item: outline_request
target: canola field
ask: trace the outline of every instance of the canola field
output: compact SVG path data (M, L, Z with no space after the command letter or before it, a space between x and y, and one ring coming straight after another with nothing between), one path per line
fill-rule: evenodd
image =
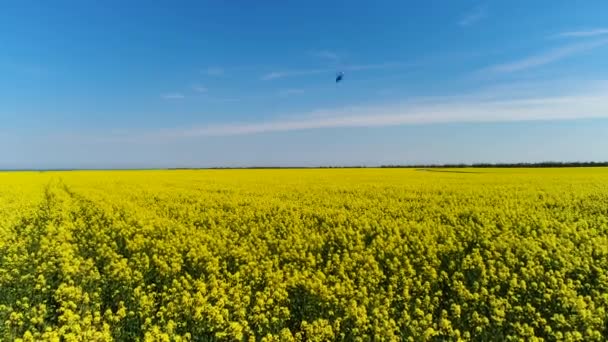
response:
M608 168L565 169L477 169L424 171L409 169L231 170L148 171L0 172L0 341L498 341L603 341L608 335Z

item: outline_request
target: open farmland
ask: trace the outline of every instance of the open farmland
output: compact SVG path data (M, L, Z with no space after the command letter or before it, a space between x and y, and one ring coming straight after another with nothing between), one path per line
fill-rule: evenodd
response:
M565 169L465 169L467 173L387 169L138 171L18 172L0 174L0 340L129 341L316 341L535 340L601 341L608 333L608 169L604 168Z

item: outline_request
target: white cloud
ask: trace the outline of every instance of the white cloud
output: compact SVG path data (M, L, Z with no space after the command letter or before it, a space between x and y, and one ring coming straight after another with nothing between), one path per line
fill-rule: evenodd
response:
M310 69L306 70L298 70L280 71L276 71L268 73L262 76L260 80L271 80L289 77L300 76L305 76L322 73L331 72L331 69Z
M315 51L310 54L312 55L319 58L328 59L334 61L340 60L339 59L340 57L334 52L326 50L322 50L318 51Z
M279 96L287 96L303 94L304 92L304 90L300 89L283 89L285 90L281 90L278 92Z
M461 26L470 26L478 22L483 19L487 16L487 11L485 7L477 7L471 10L462 17L458 23Z
M243 98L239 98L236 97L232 98L215 98L209 99L213 102L224 103L232 103L239 102L243 101Z
M573 31L563 32L556 35L553 37L560 38L577 38L592 37L604 35L608 35L608 28L597 28L599 29L594 29L583 31Z
M291 77L304 76L308 76L317 74L328 73L334 73L338 71L335 67L331 69L327 68L325 69L302 69L296 70L276 71L268 73L262 76L260 80L271 80ZM411 65L413 64L399 63L392 63L388 62L386 63L373 64L361 65L348 65L341 68L339 70L347 71L358 71L380 69L385 69L394 68Z
M556 94L548 95L541 94L536 96L524 95L515 89L512 94L499 91L494 92L483 90L468 95L456 96L418 98L407 102L385 105L339 108L313 111L308 114L266 121L243 123L231 123L194 128L170 130L155 134L155 138L180 138L206 136L225 136L326 128L363 127L378 127L419 124L500 122L544 120L560 120L590 118L608 118L608 82L601 82L593 87L577 87L577 92L562 91Z
M170 100L181 99L182 99L186 97L182 94L180 93L165 93L167 94L163 94L160 96L164 99Z
M200 85L195 85L191 88L195 91L200 93L204 93L208 91L208 88Z
M386 63L375 64L359 65L355 65L345 66L342 70L351 71L370 70L381 69L385 69L396 68L406 66L412 66L417 64L396 63L388 62Z
M209 67L203 72L206 74L210 76L222 76L224 73L224 69L219 67Z
M581 43L564 46L550 50L540 54L529 56L523 59L512 62L496 65L483 69L482 72L499 73L508 73L520 71L541 66L558 61L576 54L608 44L608 39L598 41Z

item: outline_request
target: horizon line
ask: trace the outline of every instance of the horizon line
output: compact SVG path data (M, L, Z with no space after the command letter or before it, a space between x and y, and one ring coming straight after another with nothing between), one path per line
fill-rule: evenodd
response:
M226 170L249 169L316 169L339 168L343 169L354 168L367 168L371 169L378 168L476 168L524 168L532 166L538 168L595 167L608 167L608 161L592 161L578 162L566 161L562 162L558 161L544 161L542 162L518 162L508 163L504 162L492 163L439 163L395 164L365 165L345 165L289 166L221 166L199 167L178 167L124 168L0 168L0 172L49 172L58 171L62 172L77 171L167 171L192 170Z

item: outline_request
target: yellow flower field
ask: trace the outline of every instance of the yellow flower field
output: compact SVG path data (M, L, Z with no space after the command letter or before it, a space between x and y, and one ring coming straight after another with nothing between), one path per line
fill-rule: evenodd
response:
M414 341L472 340L479 341L603 341L608 332L608 168L561 169L462 169L426 171L410 169L360 169L19 172L0 173L0 340L5 341Z

